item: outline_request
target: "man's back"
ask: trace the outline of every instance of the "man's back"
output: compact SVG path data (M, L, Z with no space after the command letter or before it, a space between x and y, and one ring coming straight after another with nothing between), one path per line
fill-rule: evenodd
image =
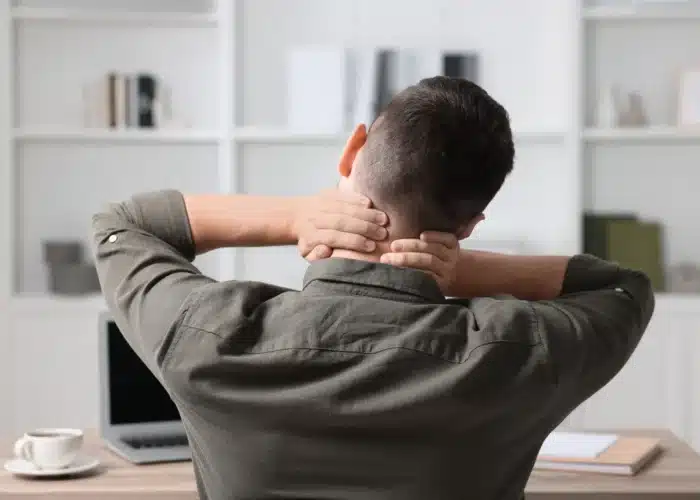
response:
M446 301L434 281L425 273L379 264L341 259L332 259L312 264L300 293L261 284L228 282L207 285L191 296L163 370L166 384L180 407L194 451L194 460L202 491L214 498L387 499L520 498L543 439L580 401L579 393L562 395L544 329L532 304L511 298Z

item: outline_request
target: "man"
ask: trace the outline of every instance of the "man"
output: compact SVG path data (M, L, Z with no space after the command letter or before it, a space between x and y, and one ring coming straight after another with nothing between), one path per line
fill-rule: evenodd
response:
M507 112L482 89L466 80L429 78L397 95L367 132L360 126L349 140L338 165L341 177L337 191L312 198L271 198L247 196L183 196L173 190L137 196L94 217L94 236L100 280L110 309L129 343L164 384L181 412L191 447L200 496L204 499L424 500L521 498L538 451L545 437L578 405L606 384L623 366L636 347L652 315L655 300L646 275L588 256L513 256L459 250L456 241L468 237L513 167L513 144ZM196 254L223 247L295 244L312 261L300 292L261 283L214 282L190 264Z

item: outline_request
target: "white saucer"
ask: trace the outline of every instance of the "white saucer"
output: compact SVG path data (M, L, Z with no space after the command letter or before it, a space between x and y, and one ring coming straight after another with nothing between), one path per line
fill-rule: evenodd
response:
M79 455L74 462L70 466L60 469L41 469L30 462L18 458L7 461L4 465L5 470L13 474L30 477L56 477L86 473L98 467L101 463L96 458L84 455Z

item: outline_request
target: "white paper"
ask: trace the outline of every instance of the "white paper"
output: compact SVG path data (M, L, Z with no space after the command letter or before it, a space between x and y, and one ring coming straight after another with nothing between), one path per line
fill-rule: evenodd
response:
M562 432L553 432L548 436L540 450L539 456L543 456L559 458L590 459L594 459L607 449L618 439L618 435L610 434L576 433Z
M696 125L700 124L700 71L692 71L683 75L681 82L680 95L681 93L680 101L679 120L681 125Z
M287 96L288 126L293 129L306 132L341 132L345 130L347 112L346 108L347 62L345 49L330 47L299 47L290 51L288 59L288 92Z

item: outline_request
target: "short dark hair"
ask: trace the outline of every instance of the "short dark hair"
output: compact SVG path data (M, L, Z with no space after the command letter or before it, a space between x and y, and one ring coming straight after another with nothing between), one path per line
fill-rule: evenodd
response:
M370 127L365 147L362 153L362 167L358 179L366 193L379 206L391 214L399 215L403 226L416 233L427 230L455 232L464 223L483 211L500 189L513 167L514 157L514 145L507 111L482 88L473 82L464 79L439 76L425 79L397 94Z

